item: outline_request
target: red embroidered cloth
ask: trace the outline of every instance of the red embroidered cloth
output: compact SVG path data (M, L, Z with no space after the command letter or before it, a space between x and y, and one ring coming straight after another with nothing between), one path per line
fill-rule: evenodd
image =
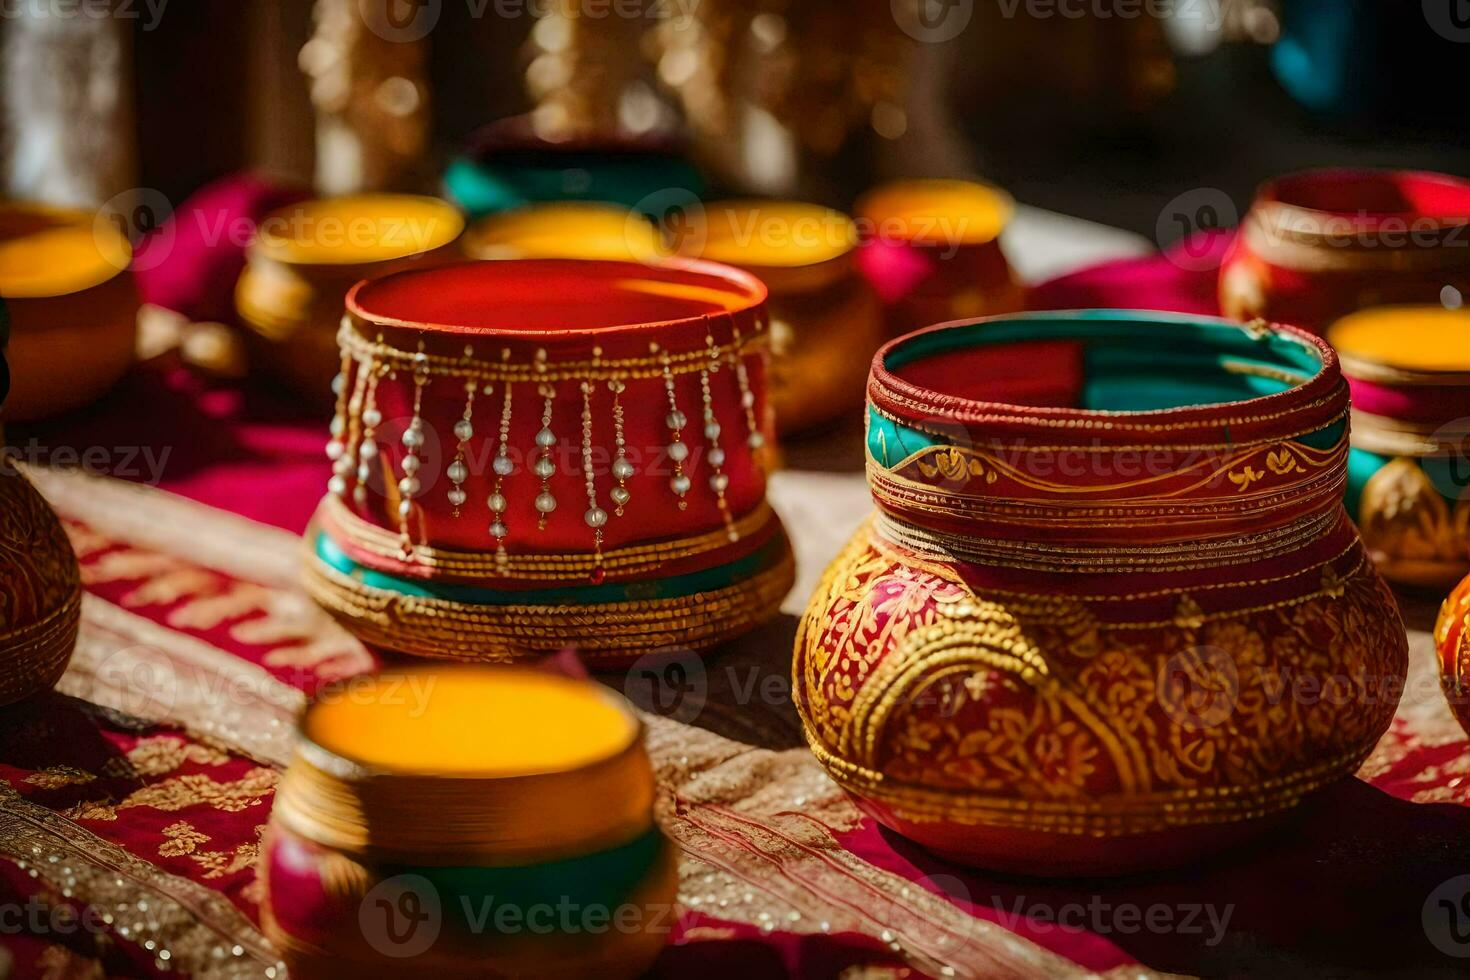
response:
M296 591L297 538L326 484L325 421L302 418L280 394L204 384L179 370L141 370L94 410L59 423L6 433L23 458L80 465L111 476L34 469L33 478L63 516L81 558L87 592L81 645L58 693L6 711L0 721L0 938L15 976L272 975L276 957L259 933L255 853L302 696L324 681L373 667L375 659ZM1393 728L1356 780L1313 800L1267 841L1199 867L1128 881L1009 880L937 861L864 818L829 782L799 742L786 684L794 619L788 615L699 670L693 699L668 698L660 677L608 678L655 711L649 740L660 782L660 822L682 849L681 919L655 975L836 977L926 975L1018 977L1384 970L1449 973L1470 950L1437 900L1461 901L1453 879L1470 871L1470 749L1436 687L1427 633L1434 601L1408 600L1414 673ZM804 571L788 610L802 607L810 583L866 506L860 474L780 473L772 499L786 514ZM1127 305L1194 309L1213 293L1212 273L1187 273L1162 256L1072 276L1039 289L1040 306Z

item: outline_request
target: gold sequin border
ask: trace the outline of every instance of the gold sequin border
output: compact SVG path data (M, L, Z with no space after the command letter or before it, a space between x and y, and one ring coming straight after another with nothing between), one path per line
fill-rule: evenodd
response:
M522 662L574 645L590 663L615 665L660 648L681 647L693 650L708 649L753 629L775 616L795 581L794 559L785 545L779 561L733 586L685 597L564 606L530 604L486 607L440 599L411 596L370 586L331 567L313 554L306 559L305 580L306 592L364 642L418 656L476 662Z
M662 379L668 371L676 375L700 373L713 362L759 355L768 347L767 332L758 330L721 345L703 345L685 352L666 351L633 358L598 357L594 359L561 361L529 359L523 362L510 360L507 347L502 358L494 360L402 350L380 340L370 340L360 333L350 315L345 317L337 338L341 351L361 363L371 364L380 372L424 370L431 377L450 377L462 381L474 380L484 383L539 383Z

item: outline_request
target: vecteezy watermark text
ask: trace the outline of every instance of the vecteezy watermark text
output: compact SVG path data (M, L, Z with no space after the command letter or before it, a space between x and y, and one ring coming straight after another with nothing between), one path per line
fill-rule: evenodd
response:
M151 31L157 28L163 16L169 0L0 0L0 20L28 18L35 20L49 19L62 20L86 19L91 20L117 19L142 21L141 30Z
M44 446L33 436L25 445L0 447L0 472L14 472L19 464L25 467L51 467L67 469L80 469L92 475L106 475L156 486L161 482L172 450L171 446Z
M1082 901L1033 901L1023 894L1009 899L999 896L992 897L992 906L998 914L1001 924L1013 932L1024 927L1028 932L1045 934L1056 929L1083 930L1098 935L1174 934L1202 936L1205 946L1215 946L1223 941L1235 908L1234 903L1221 906L1210 903L1153 903L1113 902L1096 893Z

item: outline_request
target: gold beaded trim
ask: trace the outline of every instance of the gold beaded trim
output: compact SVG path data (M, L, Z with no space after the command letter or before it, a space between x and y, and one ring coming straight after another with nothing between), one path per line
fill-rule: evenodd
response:
M595 356L588 360L548 362L543 360L515 362L507 356L493 361L401 350L380 340L370 341L357 330L350 316L345 316L338 334L338 342L344 352L360 362L381 364L383 371L402 371L426 370L429 377L441 376L487 383L553 383L563 381L601 381L664 378L666 368L674 374L694 374L706 369L714 354L723 359L758 355L768 344L768 333L760 331L748 336L737 335L731 342L721 345L708 345L685 352L664 351L644 357L617 359Z
M414 545L410 561L457 578L503 578L540 581L564 580L582 582L600 565L610 574L634 575L656 570L663 564L730 547L731 543L726 527L690 538L669 540L602 552L600 561L596 554L565 554L543 553L497 557L495 553L441 549L422 544ZM403 560L398 534L359 518L337 495L327 494L320 510L345 540L365 552L396 560ZM733 523L742 540L764 528L774 519L774 513L764 500L759 506Z
M489 607L403 594L372 587L329 566L312 553L306 562L305 587L311 596L365 642L418 656L476 662L516 662L575 646L589 662L616 664L660 648L707 649L749 631L774 616L794 583L794 562L788 547L777 563L732 586L686 597L561 606L528 604Z

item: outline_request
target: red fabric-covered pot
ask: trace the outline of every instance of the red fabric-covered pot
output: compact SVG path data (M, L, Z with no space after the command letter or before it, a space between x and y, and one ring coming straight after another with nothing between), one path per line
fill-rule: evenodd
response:
M1347 457L1347 391L1330 347L1297 330L1242 327L1222 320L1156 313L1088 311L1006 317L934 327L890 344L877 356L869 383L868 472L878 512L829 569L802 622L793 663L796 700L811 747L836 779L880 822L953 859L1012 872L1051 874L1115 873L1180 863L1251 836L1317 789L1352 774L1390 722L1404 681L1407 642L1396 604L1369 561L1341 504Z
M614 261L508 260L405 273L361 284L348 296L337 413L328 450L336 472L310 537L314 552L308 582L317 599L373 644L425 656L499 660L576 645L595 663L615 665L661 647L705 648L742 633L775 613L794 576L789 545L764 496L767 437L764 289L754 278L726 267L692 261L653 266Z
M1339 317L1363 308L1387 304L1438 303L1445 287L1470 293L1470 181L1446 175L1421 172L1334 169L1302 172L1273 180L1261 188L1221 269L1219 304L1227 317L1289 323L1319 333Z

